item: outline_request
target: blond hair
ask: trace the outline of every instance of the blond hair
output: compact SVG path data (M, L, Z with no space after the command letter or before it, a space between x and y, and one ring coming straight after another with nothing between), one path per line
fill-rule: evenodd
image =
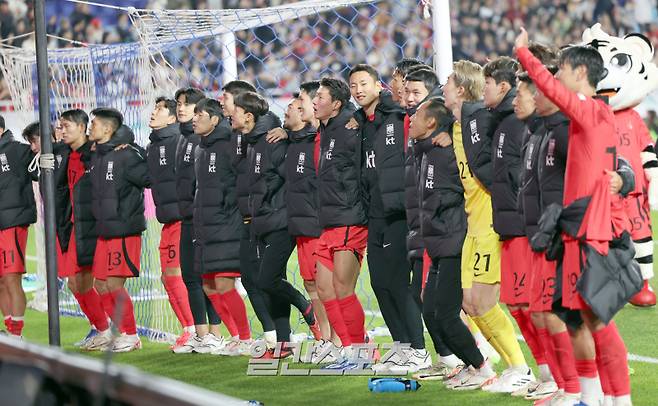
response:
M483 68L477 63L465 60L460 60L453 63L453 79L456 87L464 87L464 101L474 101L481 100L483 96L484 84L485 80L484 79Z

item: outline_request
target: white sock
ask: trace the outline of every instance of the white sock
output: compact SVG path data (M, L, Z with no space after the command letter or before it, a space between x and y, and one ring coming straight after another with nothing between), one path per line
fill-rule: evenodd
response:
M541 382L547 382L552 381L554 380L548 364L539 364L538 366L539 374L539 378Z
M276 347L277 339L277 335L275 330L271 330L273 331L268 331L264 332L264 338L268 349L272 349Z
M194 334L196 331L195 327L193 324L192 326L188 326L183 329L184 331L190 333L190 334Z
M581 398L582 402L588 405L597 404L599 403L601 398L602 390L599 377L597 376L594 378L583 377L579 376L579 380L581 388L581 392L582 396Z
M240 341L239 336L240 335L235 335L237 336L231 336L231 341Z
M478 333L473 334L473 336L476 342L476 344L478 347L482 345L484 345L484 343L488 343L488 342L481 332L481 331L476 332Z
M442 362L451 368L454 368L463 363L461 361L456 355L452 354L448 356L440 356L440 361Z
M622 395L624 396L612 397L614 403L611 403L611 405L618 406L632 406L631 395Z
M481 367L479 368L478 369L479 373L487 377L495 375L495 373L489 363L485 361Z
M11 316L11 319L15 321L24 321L24 317L22 316Z

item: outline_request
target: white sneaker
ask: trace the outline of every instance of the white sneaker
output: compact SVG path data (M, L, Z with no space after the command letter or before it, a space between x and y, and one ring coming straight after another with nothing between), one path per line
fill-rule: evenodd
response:
M509 368L504 371L500 378L491 384L481 387L485 391L495 393L511 393L521 389L527 386L536 379L530 368L526 367L525 371L517 368Z
M468 378L453 386L451 389L458 391L462 391L475 390L491 384L496 381L497 378L495 373L491 374L487 374L480 370L474 370L468 377Z
M333 364L338 361L338 357L341 353L341 348L334 345L331 341L323 340L315 345L313 350L311 356L310 362L315 365L322 364Z
M135 350L141 349L141 342L139 338L136 334L134 335L128 335L124 333L121 336L117 337L112 348L112 352L129 352Z
M195 352L196 349L202 346L202 339L195 334L192 334L185 342L180 345L175 345L172 349L173 353L180 354L185 354Z
M216 337L213 333L208 333L202 337L201 344L193 349L194 352L205 354L218 354L221 349L227 344L225 339L222 337Z
M554 381L540 382L535 388L531 387L532 385L528 387L527 393L524 398L527 400L538 400L543 399L549 397L558 391L559 389Z
M421 381L426 380L426 381L433 380L443 380L447 375L451 373L454 369L442 362L440 361L434 365L427 368L422 369L413 375L413 378Z
M389 369L397 364L389 359L384 362L380 362L373 365L372 365L371 369L377 374L385 374L391 371Z
M417 372L422 369L431 367L432 363L430 355L426 349L413 349L406 351L407 357L406 362L393 364L388 369L389 372L397 374L405 374Z
M457 385L461 384L461 382L468 379L470 375L476 372L473 368L464 366L459 372L450 378L445 380L444 381L445 386L450 389Z
M562 392L556 396L550 401L549 406L575 406L580 404L580 395L575 395Z
M88 351L102 351L107 350L111 342L112 336L112 331L108 328L107 330L100 332L90 339L86 345L80 348Z
M243 355L250 356L251 352L251 347L254 341L250 339L248 340L239 340L235 341L233 340L227 343L222 349L216 353L220 355L233 356L238 356Z

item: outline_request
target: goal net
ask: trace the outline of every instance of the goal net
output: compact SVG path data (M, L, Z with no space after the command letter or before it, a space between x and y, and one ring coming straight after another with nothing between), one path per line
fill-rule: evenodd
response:
M323 1L310 0L270 7L246 9L160 10L123 9L119 11L128 13L139 39L136 43L74 47L49 50L51 119L69 108L80 108L88 111L101 105L120 109L142 147L147 145L149 130L147 124L155 98L162 95L172 97L177 88L192 86L204 90L209 97L217 97L223 84L230 80L241 79L252 83L269 100L272 111L282 116L286 106L301 83L327 75L346 79L349 68L358 63L369 63L377 69L385 82L389 81L395 62L403 57L415 57L428 62L432 60L431 26L414 0L394 0L383 2L364 0ZM179 333L180 327L170 307L160 280L158 244L161 225L155 219L152 199L146 191L148 228L143 237L140 277L130 280L127 287L135 303L135 314L140 333L152 339L168 340ZM19 112L23 126L37 118L38 105L35 55L33 51L0 47L0 69L7 80L15 110ZM366 262L356 290L367 313L367 328L376 333L387 333L370 284ZM83 316L62 280L60 286L60 309L63 314ZM300 291L305 292L294 253L288 263L288 278ZM37 248L38 279L45 282L44 251ZM36 292L32 305L38 309L46 309L46 291ZM33 230L39 247L43 247L42 216ZM299 333L308 333L293 311L292 328ZM252 327L257 336L261 328L256 318L251 316Z

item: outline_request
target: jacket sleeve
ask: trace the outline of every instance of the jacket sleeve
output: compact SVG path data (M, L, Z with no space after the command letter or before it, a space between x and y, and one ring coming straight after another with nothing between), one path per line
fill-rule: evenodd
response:
M132 145L127 148L126 162L126 178L130 183L139 188L146 188L150 187L150 177L147 163L145 157L146 155L143 149Z
M469 166L474 175L487 190L490 191L493 183L493 174L492 153L493 149L492 140L496 127L495 118L492 112L485 109L480 109L472 116L462 121L462 129L466 128L470 128L470 121L475 120L480 140L476 142L472 142L470 131L463 132L462 138L462 142Z
M523 153L522 155L523 142L525 134L525 124L519 120L513 120L508 132L511 136L509 140L507 155L509 156L508 161L510 163L508 167L509 171L508 177L513 184L514 190L518 190L521 185L521 177L523 165Z
M288 143L286 142L279 142L275 144L270 144L272 149L271 158L272 169L268 171L264 174L265 180L265 184L267 189L264 198L264 202L269 202L272 198L283 186L285 182L285 160Z
M552 75L540 61L531 53L526 46L517 50L517 56L519 61L526 70L536 87L554 103L558 106L560 110L574 122L584 128L591 127L598 121L597 117L600 112L600 105L592 98L574 92L568 89Z

